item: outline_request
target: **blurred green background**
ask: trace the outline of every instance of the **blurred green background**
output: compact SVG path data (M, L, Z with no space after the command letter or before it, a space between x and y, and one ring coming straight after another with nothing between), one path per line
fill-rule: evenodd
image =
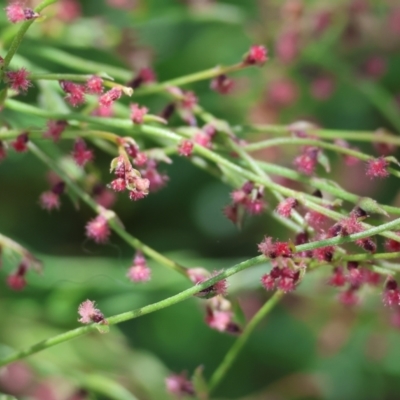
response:
M400 26L400 19L397 1L315 1L231 0L217 1L141 0L124 1L83 0L79 2L82 15L65 22L66 14L57 6L43 13L52 17L32 26L14 61L14 67L27 64L32 71L82 72L63 59L49 60L44 49L53 48L87 59L135 71L146 66L153 67L160 82L221 64L237 63L252 44L265 44L269 50L270 60L263 68L252 68L233 75L237 85L232 94L224 97L210 90L208 80L190 85L204 108L235 125L254 123L282 124L306 119L333 129L375 130L380 127L400 133ZM77 306L87 298L95 300L106 316L126 311L163 299L187 287L187 281L152 262L153 278L148 284L134 285L124 278L134 252L114 235L107 246L98 246L84 239L84 225L94 214L83 204L77 210L65 195L59 212L48 213L39 207L38 198L48 187L45 167L31 155L11 153L0 166L0 232L23 244L45 263L42 277L29 273L27 289L15 294L4 283L6 275L15 268L18 258L4 257L0 287L0 355L77 326ZM337 303L335 290L325 288L326 270L309 276L295 294L288 296L256 331L213 398L253 400L264 399L395 399L400 397L400 335L391 325L377 289L365 293L362 306L349 310ZM86 388L95 399L168 399L163 380L172 371L188 370L189 376L201 364L206 378L210 376L236 338L210 330L204 323L204 302L193 299L115 327L106 335L92 334L47 350L0 372L0 390L17 394L17 398L66 399L79 388ZM174 157L173 164L160 167L171 177L166 188L135 204L120 195L114 208L130 233L152 247L187 266L201 266L216 271L257 254L257 244L265 234L283 238L290 235L268 216L249 218L240 232L222 215L222 208L229 203L230 188L184 160ZM397 185L390 179L379 185L362 178L364 165L350 170L333 154L331 177L360 195L369 195L389 204L397 202ZM248 317L269 297L258 283L266 265L245 271L230 280L229 298L237 300ZM0 115L0 124L20 128L44 127L47 121L5 110ZM89 172L106 183L111 179L108 170L110 156L97 149ZM276 150L260 154L261 159L290 166L296 149ZM0 53L3 57L17 27L9 25L3 13L0 18ZM334 86L325 99L312 92L317 77L328 76ZM168 103L161 95L136 99L156 114ZM35 85L21 101L43 104L44 87ZM292 42L281 42L292 30L297 35L294 56L290 58ZM250 141L267 137L247 131L243 137ZM70 151L71 141L58 146L65 154ZM371 146L356 143L359 148L377 155ZM271 90L277 82L286 82L285 90ZM374 67L367 67L370 58L379 58ZM181 125L176 116L170 124Z

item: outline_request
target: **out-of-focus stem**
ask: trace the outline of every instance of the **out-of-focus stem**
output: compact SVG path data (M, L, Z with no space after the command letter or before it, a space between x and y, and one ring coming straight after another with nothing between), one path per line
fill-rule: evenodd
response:
M257 312L245 328L242 334L241 334L227 353L221 363L214 372L210 379L209 390L211 393L217 387L233 364L238 355L248 340L253 331L258 325L272 310L278 303L285 293L277 291Z

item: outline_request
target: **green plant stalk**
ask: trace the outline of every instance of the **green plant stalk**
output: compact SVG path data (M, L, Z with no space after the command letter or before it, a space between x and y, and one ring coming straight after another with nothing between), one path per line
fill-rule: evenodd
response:
M313 136L317 136L321 138L334 140L339 138L363 142L370 142L391 144L400 146L400 137L386 133L378 134L365 131L347 131L327 129L309 128L305 130L306 134ZM262 133L278 135L292 136L293 129L289 126L269 125L253 125L247 129L250 129Z
M114 213L113 214L113 218L108 218L108 224L113 231L115 232L132 247L142 252L156 261L165 266L180 273L186 277L187 277L186 268L172 260L171 260L145 244L127 232L125 230ZM91 196L80 188L56 162L49 157L35 145L29 141L28 146L30 151L50 168L60 176L60 177L75 194L79 197L91 208L100 215L104 215L106 210L105 210L94 201Z
M224 165L247 179L251 180L268 188L276 191L288 197L292 197L298 200L303 205L335 220L343 219L343 215L328 209L317 204L326 204L325 200L319 199L314 196L287 188L281 185L268 181L254 173L243 168L239 165L233 163L216 153L196 144L194 147L195 152L217 164ZM130 120L81 116L80 114L72 114L72 118L79 119L83 121L91 122L108 125L131 131L133 126ZM48 114L49 118L64 119L71 115L65 114L56 114L50 113L14 100L7 100L4 104L8 107L18 111L39 115ZM178 143L183 137L167 129L143 124L137 127L144 133L171 140ZM399 241L398 236L390 232L385 232L380 235ZM363 223L363 227L368 230L371 226Z
M107 319L109 325L117 324L167 307L189 298L199 292L219 281L227 278L235 274L252 266L265 263L268 259L261 255L240 263L224 271L204 282L196 285L176 295L156 303L131 311L116 315ZM87 326L78 328L56 336L38 343L35 345L26 349L15 353L1 360L0 361L0 366L2 366L23 358L53 346L83 335L96 329L98 324L92 324ZM337 237L331 238L296 246L295 252L301 252L331 245L338 245L359 239L375 235L381 232L398 227L400 224L400 218L388 223L375 227L363 232L343 237Z
M59 81L64 80L76 82L85 82L93 76L93 74L89 75L67 74L57 73L59 74L53 73L30 73L29 76L29 80L44 80L51 81L49 80ZM104 77L101 77L103 81L103 85L107 87L121 87L121 84L116 83L109 79Z
M212 392L217 387L233 364L240 352L243 348L252 333L257 326L272 310L278 303L285 294L281 291L277 291L272 296L257 312L245 328L243 332L234 343L225 356L221 363L214 372L209 383L209 391Z
M88 74L104 73L120 81L127 82L132 79L133 73L129 70L102 63L91 61L55 48L39 47L41 48L35 49L35 54L43 58L56 63L64 67L68 67L74 70L85 72L90 73Z
M339 153L354 157L360 160L367 161L376 159L376 157L371 156L358 151L333 144L317 140L312 139L298 138L288 137L290 138L277 138L258 142L247 145L244 148L248 151L255 151L271 147L282 145L307 145L319 147ZM400 172L396 170L389 168L389 170L395 177L400 177Z
M239 63L234 65L228 66L219 66L187 75L172 79L164 82L143 86L139 88L135 91L135 96L139 96L152 94L164 91L170 87L187 85L187 84L203 80L211 79L220 75L235 72L243 69L247 67L244 63Z
M204 282L193 286L188 289L166 299L141 308L126 312L107 318L108 325L113 325L121 323L168 307L190 298L201 291L211 286L220 280L225 279L235 274L252 266L265 263L266 259L262 256L258 256L240 263L220 273L214 277ZM15 361L26 357L51 347L97 330L99 324L91 324L86 326L80 327L58 335L40 342L34 345L0 360L0 367Z
M3 63L1 70L1 74L0 78L3 80L5 70L6 70L10 63L13 57L17 51L25 35L29 28L35 21L35 19L31 19L33 20L26 21L22 24L19 30L15 36L5 57ZM57 2L57 0L44 0L33 10L38 13L39 13L43 10L48 6L52 4Z
M341 199L357 204L360 199L360 197L343 189L343 188L330 184L324 179L314 177L310 177L299 173L291 169L274 164L258 161L257 162L261 167L261 168L269 173L284 177L303 183L307 184L315 188L329 193ZM400 215L400 208L377 203L377 205L387 212L393 214Z
M323 204L323 200L307 194L293 190L272 182L269 182L255 174L244 169L240 166L231 162L218 154L204 147L195 144L193 149L198 154L214 162L218 165L223 165L231 170L252 181L260 184L271 189L281 193L286 196L295 198L306 207L314 210L335 220L339 220L345 217L344 215L317 204L318 202ZM180 136L163 128L155 127L148 125L142 125L140 128L142 132L153 135L166 138L177 141L181 139ZM396 241L400 241L399 236L392 232L388 232L378 231L383 236L392 239ZM363 229L369 229L373 226L363 223Z

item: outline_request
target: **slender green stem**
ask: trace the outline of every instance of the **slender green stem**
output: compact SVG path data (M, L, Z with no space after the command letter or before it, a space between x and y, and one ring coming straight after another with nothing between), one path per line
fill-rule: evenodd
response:
M26 21L22 24L19 30L15 36L5 57L2 66L1 78L3 78L4 72L9 65L13 57L17 51L26 33L30 26L34 23L35 19L31 19L33 20ZM58 1L56 0L44 0L33 10L38 13L39 13L48 6Z
M234 65L228 66L219 66L177 78L173 79L163 82L150 85L144 86L140 88L135 91L135 96L147 95L156 93L164 91L169 87L186 85L193 82L210 79L218 76L224 74L226 74L244 69L246 65L242 63L239 63Z
M227 278L239 272L255 265L266 263L266 260L262 255L237 264L212 278L200 284L195 285L180 293L163 300L141 308L126 312L107 318L108 324L113 325L127 321L166 308L189 298L219 281ZM98 327L98 323L77 328L45 340L23 350L10 355L0 361L0 367L10 363L64 342L74 339L87 333L95 331Z
M385 143L400 146L400 137L390 134L382 132L380 134L363 131L356 131L336 130L328 129L308 128L304 131L311 136L317 136L321 138L334 140L339 138L341 139L352 140L362 142L366 142ZM290 136L294 130L291 126L279 125L252 125L249 129L268 134Z
M29 79L33 81L36 80L50 80L59 81L64 80L76 82L85 82L93 76L93 74L89 75L70 74L54 73L29 73ZM121 87L121 85L107 78L103 77L102 78L104 86L109 87L117 87L115 86Z
M210 377L209 388L211 393L221 382L241 351L256 327L272 310L278 303L284 295L284 293L280 291L276 291L273 295L257 312L247 325L242 334L241 334L227 353L221 363L214 372L211 378Z
M393 259L400 258L400 252L390 252L388 253L384 253L368 254L364 253L360 254L351 254L341 257L341 260L350 261L367 261L371 260L388 259ZM400 272L400 267L398 269Z
M165 266L178 272L187 277L186 271L185 267L166 257L160 253L146 245L136 238L127 232L125 230L120 223L116 215L113 212L113 218L108 219L108 223L111 229L115 231L122 239L126 241L129 245L142 252L156 261ZM104 215L105 210L94 201L90 195L82 190L68 175L59 165L35 145L31 141L28 145L31 152L60 176L60 177L77 196L81 198L86 204L99 214Z
M306 176L294 170L274 164L258 161L258 163L262 169L269 173L288 178L292 180L304 183L333 195L341 199L357 204L361 197L347 191L342 188L335 183L330 183L326 179ZM377 205L387 212L393 214L400 215L400 208L377 203Z

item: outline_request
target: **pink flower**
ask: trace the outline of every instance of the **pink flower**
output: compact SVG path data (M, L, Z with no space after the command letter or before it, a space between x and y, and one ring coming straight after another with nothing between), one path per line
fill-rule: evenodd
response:
M197 97L193 91L184 91L183 94L181 101L182 107L186 109L191 110L196 106L198 102L198 98Z
M97 323L101 323L106 324L107 322L104 317L104 316L99 309L95 308L95 302L90 300L85 301L79 305L78 309L78 313L81 317L78 321L84 324Z
M278 59L284 63L289 63L294 61L297 57L299 53L299 42L300 38L298 32L293 30L285 32L278 37L275 47L276 55Z
M191 268L187 270L187 274L189 278L192 282L196 284L204 281L210 278L211 276L210 272L208 270L198 267L200 268Z
M191 140L183 140L178 146L178 153L182 156L189 157L192 153L194 144L193 143Z
M43 193L42 193L39 200L41 207L49 211L53 209L59 209L60 205L59 195L55 193L52 191L47 191Z
M87 162L92 161L94 157L93 155L93 151L87 148L86 144L84 140L80 138L79 138L75 140L74 147L72 152L72 156L77 164L80 166L84 166Z
M12 289L16 291L19 291L25 288L26 284L25 276L28 270L28 265L26 261L22 260L17 269L13 274L10 274L7 278L7 285Z
M16 152L26 152L27 150L28 137L28 133L22 133L16 137L16 140L11 143L12 147L14 148Z
M249 51L246 55L244 59L244 63L250 65L263 65L267 60L267 50L264 46L260 45L255 45L251 47Z
M219 75L212 80L210 84L210 88L220 94L224 95L229 93L233 90L234 86L234 81L226 76L227 75Z
M70 22L75 20L81 16L81 7L78 1L79 0L62 0L58 2L58 7L57 14L58 18L65 22Z
M344 286L347 281L346 275L344 274L343 269L342 267L338 267L334 268L332 276L329 278L328 283L328 284L332 286L339 287Z
M113 107L111 106L100 106L100 105L95 109L93 110L92 115L95 116L106 118L108 117L112 117L114 112L113 111Z
M344 291L339 294L338 299L341 304L348 306L354 306L358 304L359 302L359 298L356 293L357 288L351 287L349 289Z
M61 135L68 125L68 122L65 120L51 120L47 122L47 130L43 135L44 138L49 138L53 139L54 142L57 142L60 138Z
M100 215L88 222L86 226L86 236L91 239L98 243L104 243L108 241L110 234L110 229L108 225L107 220L102 216Z
M107 107L107 108L111 107L113 103L119 99L122 95L122 89L118 87L115 87L103 94L99 99L99 106L102 107Z
M103 81L99 76L95 75L93 75L87 80L85 85L86 91L87 93L92 94L101 94L103 91Z
M79 85L69 81L61 80L59 83L61 88L67 95L65 99L71 106L75 107L80 105L84 103L85 101L85 88L83 85Z
M398 241L391 239L386 239L385 243L385 247L388 252L399 252L400 250L400 233L399 231L395 234L399 236L399 241Z
M116 200L116 197L114 193L106 188L104 185L100 184L96 184L93 189L92 191L93 197L97 204L98 204L107 209L111 208L114 204Z
M128 269L127 277L133 282L143 282L151 280L151 271L147 264L146 260L142 253L139 251L137 251L133 260L133 265Z
M307 175L312 175L316 167L318 159L319 149L316 147L308 147L303 150L303 154L302 154L295 158L294 164L298 171L303 173Z
M12 3L8 6L5 8L7 17L10 22L15 23L16 23L33 19L39 17L40 15L33 10L29 8L24 8L22 4L22 3L17 1Z
M152 160L149 160L145 169L141 170L142 177L148 179L149 181L149 187L151 192L155 192L161 189L166 185L170 178L166 175L161 173L157 170L157 165L156 161Z
M179 375L175 374L169 376L165 379L166 389L168 393L175 395L179 398L186 396L194 396L195 392L192 382L186 378L186 372Z
M287 78L283 78L271 82L267 90L268 90L267 96L272 105L278 108L286 107L292 105L297 99L299 95L297 86L293 81Z
M273 242L272 237L265 237L263 241L259 245L258 243L258 248L261 253L265 255L265 257L273 259L279 257L292 257L292 250L288 242Z
M144 116L147 114L148 110L146 107L141 107L137 104L131 104L130 107L131 112L131 116L130 117L134 124L142 124Z
M138 88L144 84L152 83L156 81L156 77L154 71L150 68L142 68L139 72L137 76L130 82L126 85L134 89Z
M385 178L389 176L388 168L389 164L384 158L380 157L381 158L372 159L368 161L367 162L367 166L366 175L371 178Z
M225 332L227 329L232 320L233 314L231 311L226 311L210 310L207 314L205 319L208 326L213 329L217 330L221 332Z
M10 71L6 72L6 77L7 83L13 90L26 92L31 85L31 82L27 79L30 73L24 68L22 68L16 71Z
M296 199L292 198L287 198L278 204L276 211L279 215L285 218L289 218L291 215L292 210L298 205L298 201Z

